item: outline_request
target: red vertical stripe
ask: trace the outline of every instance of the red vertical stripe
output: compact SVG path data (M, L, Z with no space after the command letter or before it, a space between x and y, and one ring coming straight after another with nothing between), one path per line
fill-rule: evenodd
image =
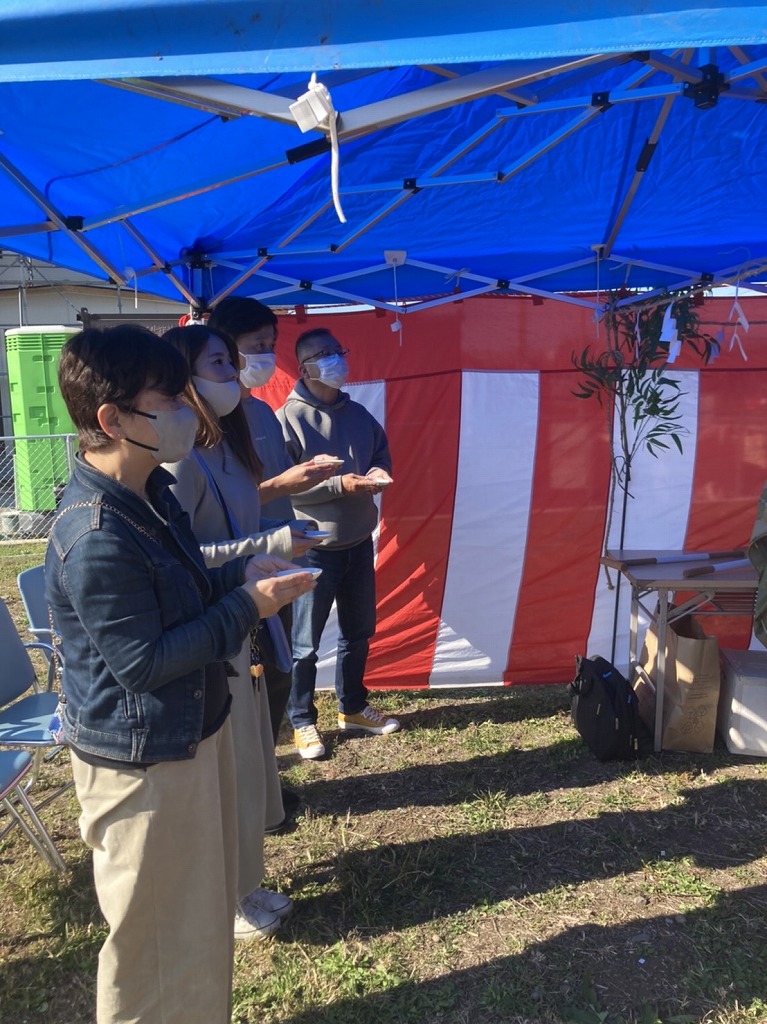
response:
M540 392L537 449L525 562L505 680L514 683L560 682L573 676L574 654L584 653L592 618L592 604L605 528L605 513L609 484L609 450L605 416L595 402L576 399L571 392L577 380L572 373L542 373L540 380Z
M384 493L377 565L378 632L371 646L365 681L384 686L428 686L439 624L447 568L456 480L460 410L460 374L450 374L424 378L393 381L387 385L386 428L392 454L394 485Z
M748 543L754 522L758 499L767 476L767 370L745 369L704 371L700 375L699 410L694 481L685 545L688 550L730 549ZM713 617L701 620L706 632L717 636L721 646L748 647L752 625L746 617Z

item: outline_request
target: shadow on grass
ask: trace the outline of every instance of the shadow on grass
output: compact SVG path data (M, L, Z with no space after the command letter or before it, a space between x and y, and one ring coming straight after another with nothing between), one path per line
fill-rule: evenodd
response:
M458 805L475 798L479 792L497 792L510 796L522 796L562 789L598 786L642 772L652 775L687 775L691 772L710 772L729 766L742 766L744 761L722 748L714 754L682 754L664 753L633 762L599 762L589 754L578 736L573 737L530 750L509 749L502 752L430 764L417 765L380 772L372 770L335 779L323 779L304 784L298 788L303 802L317 814L355 815L407 807ZM378 742L378 738L325 734L329 756L342 744Z
M332 883L335 891L300 901L301 912L288 927L300 938L309 938L317 929L338 939L358 928L373 935L423 924L436 916L445 917L511 900L563 891L586 882L604 881L643 870L652 864L667 893L683 896L688 885L699 891L691 866L730 869L756 861L767 851L767 781L725 780L712 786L679 792L680 802L657 811L618 811L539 825L479 831L348 851L294 873L294 887L300 898L301 887Z
M90 1021L95 1000L95 981L97 957L107 931L98 906L93 881L91 857L89 850L63 874L49 872L35 885L34 900L45 912L47 927L34 933L5 938L4 943L8 951L30 949L28 955L0 962L0 1005L3 1009L1 1021L23 1021L40 1018L28 1014L44 1014L46 1020ZM33 952L40 941L45 944L39 956Z
M610 926L590 925L567 928L552 938L529 946L523 953L507 956L423 982L404 981L389 989L314 1007L287 1018L290 1024L384 1024L415 1021L449 1024L476 1020L483 1023L552 1021L621 1024L675 1017L687 1021L701 1020L713 1011L733 1011L755 1005L754 1021L766 1019L764 964L767 954L767 885L722 894L712 906L686 913L682 922L660 915ZM499 932L511 945L515 935Z
M505 724L524 721L533 718L548 718L569 710L570 702L566 685L542 685L525 687L512 686L482 691L483 700L472 699L481 696L472 690L469 697L465 691L445 691L437 689L412 692L400 691L404 703L417 702L420 706L415 710L400 714L394 711L406 727L431 728L435 726L461 729L473 724L488 722L496 724ZM370 697L375 703L375 692Z

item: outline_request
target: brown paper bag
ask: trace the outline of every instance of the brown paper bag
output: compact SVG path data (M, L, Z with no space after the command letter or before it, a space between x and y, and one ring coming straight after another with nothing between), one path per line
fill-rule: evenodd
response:
M713 750L720 682L718 643L716 637L708 637L695 618L687 615L668 625L666 635L662 748L669 750L709 753ZM639 664L655 687L657 681L657 663L658 639L656 626L652 624L647 632ZM654 704L651 711L647 691L639 709L644 721L650 713L654 728Z

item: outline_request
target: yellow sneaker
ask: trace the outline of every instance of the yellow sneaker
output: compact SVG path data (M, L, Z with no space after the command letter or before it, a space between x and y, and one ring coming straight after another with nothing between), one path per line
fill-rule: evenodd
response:
M358 730L378 735L387 734L397 731L400 727L400 723L397 719L383 715L368 703L360 712L349 715L338 713L338 725L341 730Z
M314 725L309 725L294 730L294 743L298 752L303 759L317 759L322 758L325 754L325 747L318 731Z

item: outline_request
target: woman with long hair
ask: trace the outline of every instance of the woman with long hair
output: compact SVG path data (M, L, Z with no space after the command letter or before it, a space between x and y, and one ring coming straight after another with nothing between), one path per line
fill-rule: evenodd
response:
M219 337L200 324L168 330L162 337L183 355L191 374L184 395L198 416L198 429L194 449L187 458L168 467L176 479L172 491L191 519L192 528L200 544L207 565L214 566L244 554L264 553L290 559L301 555L317 542L305 537L306 523L295 520L262 531L258 485L263 474L240 403L239 358L233 343ZM231 661L234 673L229 681L233 699L232 726L236 765L239 844L238 909L235 920L235 938L264 938L275 931L293 907L288 897L263 888L265 829L282 821L284 814L271 729L268 700L259 665L252 666L251 645L248 641Z

